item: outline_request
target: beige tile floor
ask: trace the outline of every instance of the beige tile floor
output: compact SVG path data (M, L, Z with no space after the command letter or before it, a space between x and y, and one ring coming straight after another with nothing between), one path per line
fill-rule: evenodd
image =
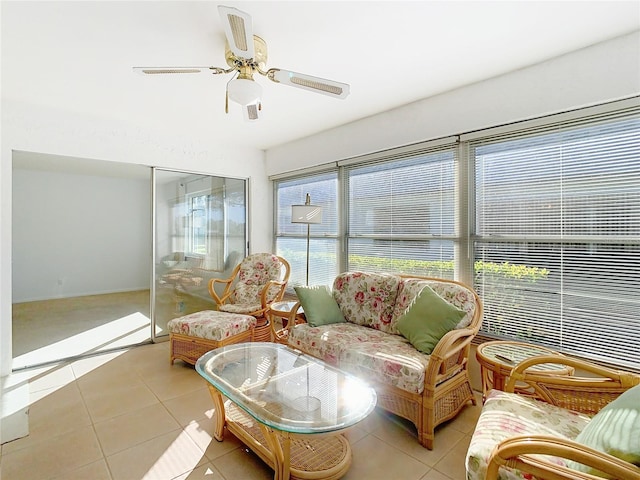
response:
M30 435L2 445L0 452L0 477L4 480L58 479L107 480L168 479L193 480L264 480L273 478L273 472L229 433L222 443L212 439L213 407L206 384L193 368L179 361L170 367L168 359L168 342L133 348L127 351L104 354L67 363L22 371L15 375L14 382L28 382L30 398ZM353 463L344 480L448 480L464 480L464 456L480 411L480 406L469 406L455 419L437 428L434 450L426 450L417 443L415 429L410 423L377 409L366 419L347 434L353 449Z

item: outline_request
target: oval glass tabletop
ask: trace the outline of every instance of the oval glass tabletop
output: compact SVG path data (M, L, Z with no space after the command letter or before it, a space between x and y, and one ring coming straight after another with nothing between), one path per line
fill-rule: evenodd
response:
M551 349L535 345L508 341L497 341L488 343L481 349L481 353L493 361L499 361L512 367L525 360L534 356L540 355L559 354ZM529 368L533 370L550 371L559 370L559 371L568 369L565 365L553 364L550 363L546 364L539 364Z
M261 423L278 430L295 433L323 433L344 429L357 423L370 414L376 404L376 393L365 382L322 361L280 344L264 342L251 342L231 345L212 350L201 357L196 363L196 371L225 396Z

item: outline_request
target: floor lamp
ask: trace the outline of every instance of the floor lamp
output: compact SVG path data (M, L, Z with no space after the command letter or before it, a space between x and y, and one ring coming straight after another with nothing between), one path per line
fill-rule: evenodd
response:
M309 286L309 254L310 232L310 224L318 224L322 223L322 208L319 206L311 205L311 199L309 194L307 192L305 203L304 205L292 205L292 210L291 223L307 224L306 264L306 285Z

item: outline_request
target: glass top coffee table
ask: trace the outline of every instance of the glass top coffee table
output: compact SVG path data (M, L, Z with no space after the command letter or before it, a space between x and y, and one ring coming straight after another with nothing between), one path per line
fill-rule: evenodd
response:
M213 437L222 442L224 425L275 470L275 480L287 480L291 477L314 479L336 479L345 474L351 463L351 450L348 442L340 432L358 423L371 413L376 403L376 392L364 382L321 361L281 344L254 342L226 346L206 353L196 362L196 371L207 380L215 406L216 425Z

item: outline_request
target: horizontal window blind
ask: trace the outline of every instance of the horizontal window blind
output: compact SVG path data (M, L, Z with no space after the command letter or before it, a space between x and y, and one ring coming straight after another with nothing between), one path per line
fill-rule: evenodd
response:
M454 273L455 207L455 164L456 150L452 144L435 149L408 154L404 152L400 158L343 167L348 205L347 225L348 270L356 270L398 272L437 276L452 278Z
M306 284L306 267L307 225L291 223L291 206L305 204L306 194L310 194L312 204L322 207L322 223L309 225L309 285L331 285L338 272L339 259L338 188L338 176L337 168L332 171L315 174L276 182L276 252L288 260L291 266L290 287Z
M583 119L529 131L524 131L471 141L470 147L475 173L475 233L473 238L475 254L475 287L484 300L485 310L483 329L487 334L547 345L564 352L621 365L640 367L640 114L636 108L600 117Z

